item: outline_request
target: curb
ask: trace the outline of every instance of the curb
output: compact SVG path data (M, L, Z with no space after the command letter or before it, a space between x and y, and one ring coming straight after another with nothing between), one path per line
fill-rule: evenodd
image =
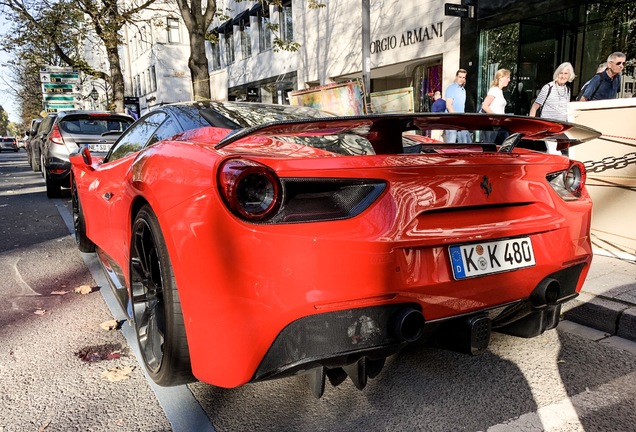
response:
M612 255L600 250L596 250L588 276L578 297L568 302L562 306L562 318L603 332L609 336L616 336L636 342L636 261L631 257L625 258Z

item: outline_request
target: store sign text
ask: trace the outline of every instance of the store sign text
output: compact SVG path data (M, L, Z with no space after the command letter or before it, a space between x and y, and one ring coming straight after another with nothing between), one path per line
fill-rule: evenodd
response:
M379 39L371 42L370 51L372 54L382 52L431 40L443 36L442 31L442 26L443 22L441 22L413 30L409 30L404 32L399 36L394 35Z

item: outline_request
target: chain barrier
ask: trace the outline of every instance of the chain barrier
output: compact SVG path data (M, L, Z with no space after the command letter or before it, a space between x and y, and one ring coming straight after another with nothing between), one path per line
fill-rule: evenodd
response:
M599 161L587 161L583 162L587 172L599 173L609 169L621 169L626 167L631 164L636 164L636 152L628 153L620 157L608 156Z

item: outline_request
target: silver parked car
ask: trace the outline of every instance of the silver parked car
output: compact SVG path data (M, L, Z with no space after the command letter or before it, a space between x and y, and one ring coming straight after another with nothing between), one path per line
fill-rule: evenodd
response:
M70 187L69 179L70 171L69 155L79 150L81 146L87 146L92 153L107 153L114 142L134 121L132 117L125 114L109 112L73 110L58 112L47 135L39 142L40 166L45 179L47 196L52 199L60 196L62 187Z

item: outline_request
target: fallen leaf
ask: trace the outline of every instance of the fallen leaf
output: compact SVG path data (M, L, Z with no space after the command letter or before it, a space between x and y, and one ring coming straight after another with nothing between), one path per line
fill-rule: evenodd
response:
M64 295L68 293L70 291L59 290L61 291L53 291L52 290L51 295Z
M114 320L109 320L101 323L100 326L102 329L108 331L118 329L121 322L113 319Z
M74 289L74 291L83 295L88 294L92 292L92 288L88 285L82 285L78 287Z
M112 369L106 370L101 373L102 378L104 378L111 382L115 382L128 379L130 378L129 374L130 376L135 367L128 366L124 367L116 367Z
M43 315L47 312L46 311L45 309L36 309L38 310L34 311L34 314L39 315Z

